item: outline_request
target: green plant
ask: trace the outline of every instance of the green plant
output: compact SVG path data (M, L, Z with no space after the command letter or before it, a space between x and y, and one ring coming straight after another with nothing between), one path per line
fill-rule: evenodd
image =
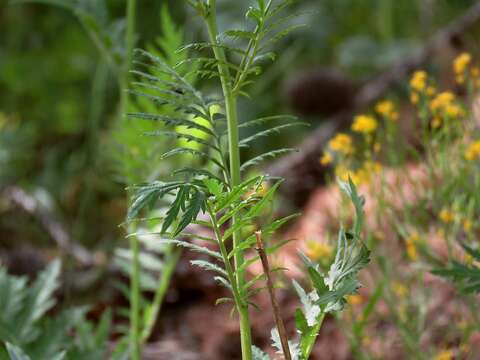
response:
M433 270L433 273L440 276L451 279L458 287L462 294L480 293L480 267L472 261L470 264L465 264L455 260L453 260L448 265L442 268L437 268ZM476 262L480 261L480 251L473 248L465 244L461 244L464 249L472 258Z
M56 260L51 263L36 279L30 286L26 278L8 275L5 268L0 268L0 303L2 310L0 317L0 341L5 346L0 346L0 359L23 360L33 359L37 360L64 359L68 360L99 359L105 358L109 336L111 318L110 311L105 311L97 328L85 318L86 308L70 308L59 310L53 317L46 314L55 307L57 302L54 295L59 286L59 279L61 268L60 261Z
M200 167L183 167L172 172L178 178L170 181L155 181L135 186L130 191L134 194L127 221L135 221L144 209L154 206L159 199L169 199L169 206L163 216L159 234L164 237L163 243L182 246L209 256L211 260L193 260L192 264L216 273L215 280L230 291L231 297L219 299L217 303L231 302L239 315L240 334L243 359L253 359L249 314L249 306L255 305L252 296L259 291L255 286L264 276L247 279L246 270L250 265L259 260L258 256L245 261L245 253L252 250L256 242L256 231L260 229L267 243L265 254L272 254L286 242L271 244L270 239L274 231L296 215L289 216L266 224L261 221L269 210L276 191L282 181L265 176L252 176L242 179L246 169L262 161L292 150L288 149L274 150L241 163L239 150L260 138L293 126L304 125L288 116L272 116L239 123L237 104L238 96L247 95L244 89L260 71L260 61L274 57L268 48L300 24L281 29L284 19L278 16L290 2L257 1L257 7L250 7L246 17L254 23L254 30L231 30L218 34L216 17L216 1L209 1L189 1L205 21L211 42L190 44L179 50L194 49L200 51L211 50L214 57L189 58L179 64L192 63L197 65L196 74L209 78L219 78L222 88L222 98L205 96L190 83L187 73L184 77L161 59L145 51L138 50L136 75L139 79L131 90L137 97L146 99L160 106L170 106L177 110L175 116L146 112L132 112L127 115L132 118L161 122L168 127L164 130L150 132L145 135L183 140L182 144L163 154L163 158L189 155L199 158ZM322 315L313 325L303 322L298 312L300 331L304 334L301 340L302 358L308 358L325 312L337 310L343 306L345 296L355 291L358 285L355 275L368 261L368 251L359 242L363 216L363 203L351 182L342 186L354 203L357 211L357 219L353 233L340 232L337 258L324 282L316 266L305 258L309 274L312 278L318 298L310 293L311 301ZM238 135L241 128L282 120L289 120L243 139ZM211 235L196 235L195 226L210 229ZM217 245L218 251L189 240L193 239ZM245 48L236 46L234 42L246 40ZM238 64L231 61L240 55ZM164 77L157 77L153 73L162 73ZM197 218L202 212L207 218ZM181 127L190 131L177 131ZM283 351L287 359L290 355Z

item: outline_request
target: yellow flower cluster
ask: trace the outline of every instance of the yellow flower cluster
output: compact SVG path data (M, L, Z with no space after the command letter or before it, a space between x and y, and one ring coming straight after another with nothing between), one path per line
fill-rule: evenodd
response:
M428 77L426 71L421 70L413 73L413 74L410 80L410 87L411 91L410 100L412 104L416 104L419 102L421 93L425 93L430 96L434 94L435 90L434 88L428 85L427 80L428 82Z
M387 119L394 121L398 120L398 114L392 101L386 100L385 100L378 102L375 106L375 111L380 115L386 118Z
M416 71L412 76L411 80L410 81L410 86L412 90L419 92L421 92L426 89L427 83L427 73L424 71Z
M443 208L440 212L439 214L439 218L443 223L447 224L452 223L455 219L454 213L452 211L447 208Z
M456 79L457 83L462 84L465 82L465 72L467 68L471 62L471 55L468 53L462 53L454 59L453 64L453 69L456 76Z
M352 125L352 130L359 133L368 134L373 132L377 129L378 125L377 121L372 117L371 116L363 115L359 115L354 118L354 121Z
M307 244L307 254L312 260L316 261L328 259L331 257L333 250L332 246L328 244L316 241L308 241Z
M348 181L348 177L357 185L365 184L369 182L374 174L381 172L383 166L378 162L371 161L369 160L364 163L362 167L358 168L357 170L353 170L349 169L342 165L337 166L335 170L337 177L344 181Z
M449 349L445 350L443 350L438 353L435 357L435 360L452 360L454 355L453 356L453 351Z
M471 63L471 55L468 53L463 53L458 56L455 59L453 63L453 69L456 75L461 74L462 74L470 63Z
M352 138L348 135L343 133L338 133L335 137L330 140L328 145L331 150L338 152L342 154L347 155L352 154L354 151Z
M364 301L363 297L359 294L354 294L346 297L348 304L353 305L358 305L363 303Z
M404 298L407 296L408 292L408 288L403 284L399 282L393 282L392 287L393 292L400 298Z
M464 115L463 109L459 105L455 103L455 96L451 91L446 91L440 93L431 100L430 105L430 109L433 113L437 114L439 112L444 112L448 116L452 118L456 118ZM435 120L440 121L438 117Z
M463 222L463 228L466 233L472 232L471 231L473 227L473 224L471 220L469 219L465 219Z
M324 153L320 159L320 164L324 166L331 164L333 162L333 158L331 154L328 152L324 152Z
M405 241L406 246L406 250L408 258L413 261L417 260L418 256L417 248L416 244L419 242L420 238L419 234L417 232L413 232Z
M465 159L471 161L472 161L476 160L480 158L480 140L477 140L469 145L466 150L464 154Z

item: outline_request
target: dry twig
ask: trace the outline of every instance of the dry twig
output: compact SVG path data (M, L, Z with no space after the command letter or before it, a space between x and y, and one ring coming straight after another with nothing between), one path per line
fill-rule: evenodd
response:
M262 240L261 231L256 231L255 234L256 235L257 247L256 249L258 253L261 260L264 273L266 277L267 286L270 298L274 316L275 323L278 331L285 360L291 360L291 355L288 342L288 337L286 331L280 312L280 308L278 302L276 298L275 293L273 282L271 278L271 274L269 265L268 258L264 249Z

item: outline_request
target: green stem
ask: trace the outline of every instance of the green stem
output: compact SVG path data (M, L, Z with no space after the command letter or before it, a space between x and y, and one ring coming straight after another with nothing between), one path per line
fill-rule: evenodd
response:
M315 335L310 337L307 345L305 349L305 359L309 359L311 353L315 344L317 337L323 323L323 321L325 317L325 313L322 312L317 320L317 321L314 327L315 327L314 333Z
M132 58L133 50L135 42L135 26L136 0L127 0L126 9L127 26L126 30L125 39L125 57L124 62L119 75L120 95L119 113L120 117L123 116L124 112L125 112L128 100L128 95L126 92L128 85L129 74L129 70Z
M141 360L140 317L140 280L139 243L137 238L133 236L130 239L130 247L132 255L132 265L130 277L130 356L132 360ZM135 38L135 18L136 0L127 0L126 7L127 29L126 27L125 43L126 49L124 62L119 77L120 92L119 115L120 119L125 112L128 104L128 95L125 91L128 85L129 73L128 73L131 61Z
M132 254L132 265L130 277L130 351L132 360L141 360L140 341L140 274L139 251L139 243L136 237L132 236L130 239L130 247Z
M164 266L163 266L159 285L155 293L151 307L151 310L142 331L141 342L144 343L147 341L151 334L166 294L173 274L182 252L181 248L174 246L170 246L170 249L165 253L166 261Z
M232 84L224 50L219 46L213 46L214 55L218 62L218 68L220 76L225 103L225 108L228 127L228 139L230 170L230 177L229 182L231 187L240 184L240 162L239 141L237 111L237 101L236 97L232 91ZM251 341L251 333L249 317L248 306L243 300L237 304L240 320L240 329L242 353L243 360L252 360ZM217 38L218 32L216 18L216 0L209 0L207 12L205 18L211 43L215 45L218 45ZM243 271L236 271L236 286L241 291L245 282L245 276ZM234 256L235 264L237 270L244 262L244 253L240 251ZM241 241L239 232L238 231L233 234L233 247L236 248ZM237 216L233 216L231 226L235 226L237 220Z

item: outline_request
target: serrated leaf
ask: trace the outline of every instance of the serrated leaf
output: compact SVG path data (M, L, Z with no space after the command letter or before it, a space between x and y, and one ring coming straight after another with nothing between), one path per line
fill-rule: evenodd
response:
M196 244L180 240L170 239L163 239L161 243L172 244L186 248L196 252L204 254L210 256L219 260L223 260L223 259L220 253L216 251L208 249L207 247L200 246Z
M239 146L241 147L245 147L250 143L259 139L260 138L268 136L272 134L277 134L281 131L288 128L292 127L301 126L310 126L310 124L305 122L290 122L292 123L288 123L280 125L275 126L259 132L244 139L243 139L239 142Z
M161 198L166 194L172 191L177 189L185 183L177 181L173 182L161 182L157 181L150 184L138 186L134 187L135 192L132 203L128 209L127 220L131 220L135 218L144 207L150 206L160 198Z
M179 233L195 220L197 216L200 211L205 205L206 197L204 193L199 191L193 193L184 213L183 213L181 218L175 230L172 234L172 237L176 237Z
M161 230L162 233L166 232L170 226L177 218L181 210L185 208L185 204L188 198L190 192L191 186L181 186L177 192L175 199L167 211L166 216L163 222Z
M305 291L294 279L292 281L294 288L298 295L303 306L303 309L306 320L309 327L314 326L317 319L321 312L321 308L316 303L318 296L316 292L312 292L308 294Z
M255 166L261 163L270 158L271 159L284 155L289 153L298 151L297 149L291 148L281 148L283 149L278 149L270 151L267 152L259 155L243 163L240 168L241 172L243 172L247 169L253 166Z
M241 128L245 128L264 124L265 123L272 121L281 120L279 119L295 121L299 119L295 116L291 115L273 115L275 116L270 116L258 118L241 123L238 127Z
M236 29L234 30L229 30L225 32L225 35L231 37L235 39L241 38L250 40L255 38L255 34L253 32L245 30Z
M55 260L49 264L45 270L41 272L29 290L27 297L25 300L24 309L17 319L15 324L16 332L20 338L25 338L32 329L33 325L49 310L55 305L56 301L53 293L59 288L59 277L61 268L61 264L59 260Z
M218 265L212 263L204 260L191 260L190 262L192 265L200 267L206 270L215 272L221 275L226 278L228 275L226 271L218 266Z

